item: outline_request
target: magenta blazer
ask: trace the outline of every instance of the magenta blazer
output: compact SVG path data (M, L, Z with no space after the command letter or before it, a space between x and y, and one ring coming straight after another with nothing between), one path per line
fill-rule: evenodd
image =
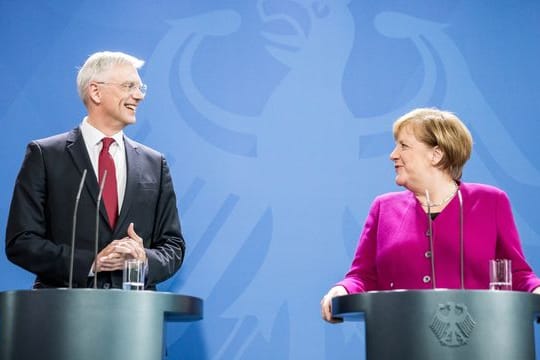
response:
M366 221L351 267L344 280L338 283L346 288L349 293L377 290L410 289L432 289L433 285L429 236L426 235L428 227L428 218L421 205L412 192L404 191L378 196L373 203ZM513 290L530 292L540 285L540 280L525 260L508 197L504 191L491 186L476 184L467 184L462 182L458 185L462 195L464 220L464 284L466 289L489 289L489 260L497 258L512 259ZM461 288L460 253L460 208L457 194L432 223L434 248L433 253L437 288L457 289Z

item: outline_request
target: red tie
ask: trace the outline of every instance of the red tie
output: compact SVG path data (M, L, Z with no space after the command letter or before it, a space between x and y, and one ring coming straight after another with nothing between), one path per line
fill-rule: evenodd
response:
M118 215L118 202L117 187L115 165L112 157L109 152L109 146L116 140L106 137L102 139L103 146L99 156L98 170L99 174L99 182L101 182L103 178L103 174L106 169L107 174L102 196L109 219L109 223L114 230Z

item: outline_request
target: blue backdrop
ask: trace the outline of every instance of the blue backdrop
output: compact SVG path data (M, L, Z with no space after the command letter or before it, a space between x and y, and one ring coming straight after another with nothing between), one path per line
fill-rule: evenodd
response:
M0 155L3 166L0 181L0 228L4 231L12 188L28 141L74 128L86 112L76 93L75 72L90 53L106 49L125 51L148 61L140 73L150 90L138 113L138 123L127 130L130 136L165 153L171 165L188 249L185 265L175 277L160 286L162 290L199 296L205 300L205 320L199 323L169 325L167 342L170 359L358 359L364 345L362 325L350 323L333 326L320 321L319 299L347 270L370 203L378 193L396 190L393 166L387 157L393 146L391 123L400 115L417 106L436 106L456 112L472 130L475 140L474 153L464 172L464 181L491 183L506 190L511 197L525 252L533 268L540 272L538 205L540 200L539 129L537 105L540 94L540 1L391 1L303 0L65 1L24 1L0 0L0 80ZM30 288L33 276L8 262L3 251L0 255L0 290Z

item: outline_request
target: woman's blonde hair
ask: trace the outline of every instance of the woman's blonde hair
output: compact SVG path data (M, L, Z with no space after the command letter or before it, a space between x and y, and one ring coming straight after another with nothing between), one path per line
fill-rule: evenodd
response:
M443 153L443 157L436 166L450 175L455 180L461 180L463 167L471 155L473 140L470 132L461 120L453 113L433 108L418 108L400 117L393 125L393 133L395 140L403 129L410 126L416 138L421 142L431 147L439 147Z

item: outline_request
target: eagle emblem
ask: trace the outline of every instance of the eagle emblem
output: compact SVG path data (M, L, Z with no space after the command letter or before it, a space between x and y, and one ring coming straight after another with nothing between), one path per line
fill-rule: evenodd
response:
M476 324L475 322L469 313L466 305L462 304L457 304L453 302L448 302L445 304L439 304L436 312L431 323L430 328L442 345L452 347L459 347L467 344Z

